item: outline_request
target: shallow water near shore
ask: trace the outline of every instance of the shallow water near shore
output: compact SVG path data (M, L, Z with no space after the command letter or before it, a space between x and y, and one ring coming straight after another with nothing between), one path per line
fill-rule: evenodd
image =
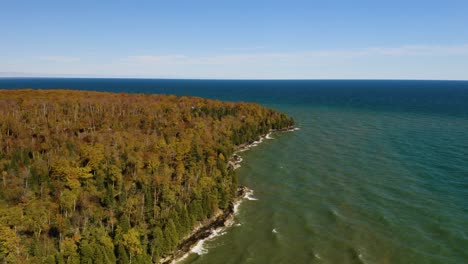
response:
M301 129L293 132L275 133L254 148L238 154L244 159L238 171L241 183L254 190L254 194L239 206L235 224L220 236L205 242L181 263L408 263L465 263L468 259L468 138L468 82L420 81L238 81L75 79L0 79L0 87L63 88L190 95L233 101L255 101L285 112L294 117Z
M468 121L456 119L438 120L437 126L425 116L402 116L398 114L371 114L358 111L344 113L316 107L309 124L303 123L300 131L288 134L275 135L275 141L268 141L243 155L245 161L239 171L243 183L255 189L255 201L247 201L241 205L237 221L243 225L229 231L225 236L205 244L208 254L193 257L188 263L427 263L463 263L466 259L467 236L466 177L466 150L445 144L456 139L461 146L466 145L464 131L468 131ZM457 124L449 136L442 133L449 124ZM452 157L441 162L445 155ZM433 137L437 139L441 144L434 143Z

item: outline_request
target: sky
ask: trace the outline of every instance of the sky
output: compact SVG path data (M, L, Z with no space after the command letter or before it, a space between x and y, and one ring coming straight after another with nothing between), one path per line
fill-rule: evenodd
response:
M468 1L443 0L437 1L402 0L382 1L340 0L302 1L298 0L270 1L245 0L215 1L196 0L110 1L96 1L0 0L0 76L88 77L183 78L224 79L423 79L468 80Z

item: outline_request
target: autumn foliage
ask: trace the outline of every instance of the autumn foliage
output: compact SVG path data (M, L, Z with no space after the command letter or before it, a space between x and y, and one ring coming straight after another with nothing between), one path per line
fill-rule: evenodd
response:
M124 94L61 90L2 90L0 97L0 262L12 263L154 263L176 248L180 240L188 234L196 224L229 207L238 186L236 174L226 166L237 145L253 141L270 130L291 126L294 121L283 114L256 104L246 103L229 103L192 97L180 97L165 95Z

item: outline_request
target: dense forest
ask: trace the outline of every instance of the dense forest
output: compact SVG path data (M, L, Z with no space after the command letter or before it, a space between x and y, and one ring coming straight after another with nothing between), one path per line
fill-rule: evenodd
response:
M24 90L0 90L0 263L155 263L172 252L183 238L198 224L229 207L236 194L238 182L235 172L226 165L238 145L256 140L268 131L293 126L293 120L284 114L252 103L230 103L199 98L159 95L91 92L66 90Z

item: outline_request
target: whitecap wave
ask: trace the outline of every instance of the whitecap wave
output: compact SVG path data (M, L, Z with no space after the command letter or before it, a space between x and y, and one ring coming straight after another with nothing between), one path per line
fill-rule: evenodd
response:
M200 255L200 256L208 253L208 249L205 246L205 242L213 239L219 236L221 236L227 233L226 231L225 231L227 227L232 226L234 224L231 222L232 223L226 226L226 227L222 227L212 230L211 229L211 234L206 238L198 241L195 246L193 246L189 253L185 255L179 259L172 262L173 263L177 263L186 258L190 252L191 253L192 253ZM242 202L244 199L251 200L256 200L258 199L252 197L254 191L250 190L246 192L242 198L233 204L233 212L235 216L238 213L239 207ZM234 226L238 227L241 226L241 223L236 223Z
M224 227L213 230L212 231L212 232L208 237L197 242L197 243L191 250L191 252L196 254L200 255L200 256L208 253L208 249L204 246L205 242L213 239L216 237L221 236L226 234L226 232Z
M257 140L252 142L253 143L247 144L243 146L235 152L238 153L243 152L248 150L259 145L260 144L266 139L275 139L271 137L271 133L266 134L268 135L262 136Z
M343 218L343 217L339 212L337 209L331 209L332 214L336 216L336 217Z
M242 200L240 200L238 201L233 204L233 213L236 215L238 213L238 209L240 205L242 202Z
M361 262L365 264L369 263L364 256L365 250L363 249L358 249L357 252L358 257Z
M251 201L255 201L259 199L249 196L247 196L246 199Z
M196 245L191 249L191 252L196 254L201 255L205 254L209 251L208 250L204 248L204 244L205 240L204 239L199 241L198 241Z
M234 203L233 204L233 211L234 215L237 215L239 208L239 207L244 199L247 200L254 201L259 199L253 197L253 190L247 190L242 197L242 199L240 199Z
M263 142L264 141L264 137L260 137L259 140L252 142L249 146L249 147L253 147L257 146Z
M258 200L258 199L253 197L254 191L252 190L250 190L246 192L243 197L245 199L252 201Z

